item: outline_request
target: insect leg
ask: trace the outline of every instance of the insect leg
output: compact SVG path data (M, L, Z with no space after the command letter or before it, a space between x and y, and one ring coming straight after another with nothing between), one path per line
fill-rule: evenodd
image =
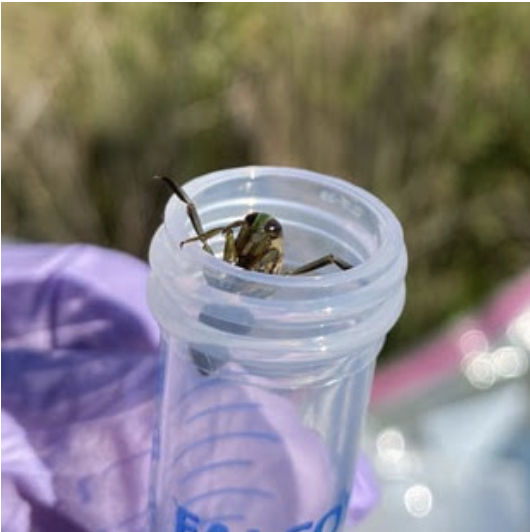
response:
M194 237L189 238L181 242L180 245L181 247L186 244L191 242L200 241L206 246L210 249L210 253L214 254L210 247L207 243L207 240L221 233L226 235L231 234L233 229L240 226L244 223L244 220L237 220L233 222L226 226L216 227L203 232ZM233 234L232 237L233 240Z
M228 228L225 232L225 242L223 254L223 260L232 264L236 263L238 259L238 255L236 247L236 242L234 237L232 228Z
M180 187L171 179L165 176L153 176L157 179L161 179L168 185L181 201L185 203L188 216L197 235L197 237L180 243L181 246L189 241L198 240L202 242L204 250L213 255L213 251L207 241L208 237L205 233L194 203L184 190Z
M203 236L205 233L194 203L184 190L176 184L173 180L166 176L153 176L157 179L161 179L168 185L181 201L185 203L188 216L197 235L198 236L192 240L200 240L203 245L203 249L213 255L213 251L207 241L207 237ZM186 242L181 242L181 246Z
M237 220L222 229L225 236L225 242L223 252L223 259L224 261L232 264L236 264L239 256L236 244L236 239L234 238L233 229L243 226L246 223L245 220Z
M272 274L277 274L281 268L282 262L283 257L279 250L275 248L270 248L265 254L260 257L258 256L246 269L252 270L265 273Z
M347 262L341 258L336 256L332 254L328 254L315 260L305 264L285 273L287 275L298 275L314 271L330 264L334 264L340 268L340 269L345 270L352 268L352 265Z
M176 184L173 180L166 176L154 176L155 179L160 179L164 181L172 190L176 194L178 198L186 204L187 213L197 235L200 235L204 233L204 230L196 209L195 205L191 199L183 189Z
M186 244L193 242L199 241L203 243L203 246L206 250L206 245L209 253L213 254L213 251L207 242L208 239L213 237L223 232L225 228L223 227L217 227L201 233L194 237L191 237L185 240L180 242L180 248Z

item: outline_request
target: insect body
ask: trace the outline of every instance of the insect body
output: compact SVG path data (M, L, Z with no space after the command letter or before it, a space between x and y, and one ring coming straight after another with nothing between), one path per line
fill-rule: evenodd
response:
M208 240L221 233L225 238L223 260L247 270L271 274L297 275L313 271L333 263L342 270L346 270L352 267L348 262L332 254L326 255L290 271L282 272L283 260L283 230L279 221L267 213L259 212L253 212L225 226L204 230L195 206L185 191L169 178L160 177L186 205L188 216L197 235L179 243L182 246L191 242L201 241L204 251L214 254ZM235 237L234 229L240 229Z

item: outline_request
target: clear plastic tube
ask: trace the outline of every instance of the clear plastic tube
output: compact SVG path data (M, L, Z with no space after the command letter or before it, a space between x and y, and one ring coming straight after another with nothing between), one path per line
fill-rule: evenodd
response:
M292 268L332 252L355 266L343 272L333 265L302 276L269 275L237 268L202 250L200 244L178 245L194 233L183 203L174 196L168 203L163 224L154 236L150 252L151 273L148 291L149 303L162 329L162 366L158 422L154 445L151 508L153 532L293 532L301 530L334 532L341 527L350 493L360 435L376 359L386 335L401 313L405 294L406 253L400 224L390 210L373 195L340 179L293 168L251 167L216 172L193 180L184 187L197 206L204 229L221 226L256 211L267 212L281 221L284 231L286 268ZM217 255L222 252L223 236L210 241Z

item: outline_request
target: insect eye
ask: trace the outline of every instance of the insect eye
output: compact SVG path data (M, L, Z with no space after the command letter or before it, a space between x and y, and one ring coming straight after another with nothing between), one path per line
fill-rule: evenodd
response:
M272 218L273 219L268 220L265 225L264 227L264 231L272 237L274 238L279 237L282 231L282 227L281 225L276 219Z

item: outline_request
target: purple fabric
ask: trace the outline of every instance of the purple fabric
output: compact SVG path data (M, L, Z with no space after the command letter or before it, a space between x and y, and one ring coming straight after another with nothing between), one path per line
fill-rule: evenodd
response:
M125 254L85 245L2 245L2 532L52 531L61 532L145 531L147 527L147 496L157 363L158 328L147 307L145 296L147 265ZM376 502L377 494L373 475L367 463L361 459L355 485L355 497L350 506L350 518L355 521L361 519Z
M177 379L171 383L177 394L171 402L179 405L168 415L166 430L172 432L172 458L161 466L165 472L171 472L162 481L164 498L170 502L169 513L164 515L164 522L172 522L175 509L172 500L178 500L182 507L193 511L200 518L224 515L230 532L263 531L286 531L309 520L316 521L338 502L332 499L334 477L328 451L318 433L302 424L292 402L266 388L266 381L257 377L251 385L232 381L212 375L205 379L192 364L182 364ZM225 375L245 374L245 369L229 361L224 367ZM206 530L216 530L214 523L209 524ZM213 470L214 474L203 474L205 469Z

